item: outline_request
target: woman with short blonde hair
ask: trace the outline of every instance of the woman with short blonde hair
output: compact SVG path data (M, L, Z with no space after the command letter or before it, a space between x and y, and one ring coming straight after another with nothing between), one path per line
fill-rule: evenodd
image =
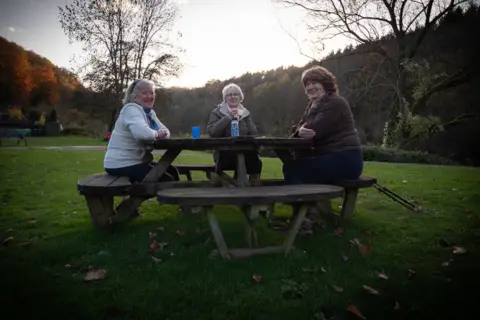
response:
M234 119L238 120L239 136L256 136L258 133L249 110L244 107L241 102L244 100L244 95L240 87L234 83L230 83L223 88L222 93L223 102L217 105L211 113L207 126L207 131L210 137L231 137L231 124ZM244 152L247 172L248 173L252 184L258 184L262 168L262 162L257 151ZM236 170L236 153L226 150L219 151L215 151L213 156L216 164L218 173L224 170Z

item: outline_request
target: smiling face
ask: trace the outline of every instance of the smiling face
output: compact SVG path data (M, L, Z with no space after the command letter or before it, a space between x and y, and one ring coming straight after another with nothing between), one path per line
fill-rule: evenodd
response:
M153 108L154 103L155 99L155 91L153 87L147 86L148 87L143 87L138 90L136 94L135 102L147 108Z
M235 91L231 91L226 94L226 103L230 106L228 107L234 108L238 107L239 103L240 103L241 97L240 93Z
M316 99L321 97L325 94L325 90L323 86L320 82L309 80L308 80L305 85L305 91L309 99Z

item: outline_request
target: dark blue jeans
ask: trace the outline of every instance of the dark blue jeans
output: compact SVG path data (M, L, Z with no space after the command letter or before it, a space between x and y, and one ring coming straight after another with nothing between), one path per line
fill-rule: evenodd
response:
M105 171L110 175L117 176L126 176L130 178L131 182L141 182L155 165L157 163L154 162L150 163L143 163L131 166L111 169L105 167ZM165 182L170 181L180 181L178 170L173 166L169 166L166 171L161 177L159 181Z
M235 152L222 150L213 157L217 167L217 171L220 172L226 170L237 170L237 153ZM243 153L244 155L246 170L248 174L261 174L263 165L261 160L257 151L248 151Z
M351 150L347 151L337 152L316 156L312 158L300 158L284 164L283 169L284 179L287 184L331 184L342 180L355 179L359 177L363 170L363 156L361 150Z

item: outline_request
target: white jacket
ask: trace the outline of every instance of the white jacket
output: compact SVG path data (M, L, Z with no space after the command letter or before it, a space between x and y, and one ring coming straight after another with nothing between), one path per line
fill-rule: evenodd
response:
M104 168L112 169L130 166L142 163L142 158L145 154L146 150L142 140L155 140L156 136L156 131L150 128L148 120L142 106L135 103L128 103L122 108L116 121L115 126L110 138L104 160ZM159 121L153 109L151 112L152 119L156 122L160 129L165 129L168 131L166 138L170 138L170 131Z

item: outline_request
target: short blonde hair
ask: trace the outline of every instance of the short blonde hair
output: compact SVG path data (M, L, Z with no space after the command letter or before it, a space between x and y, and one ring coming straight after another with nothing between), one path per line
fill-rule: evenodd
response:
M232 82L224 87L222 91L223 100L225 103L227 95L230 93L238 93L240 96L240 101L241 103L244 99L244 95L240 87Z
M124 99L122 101L123 104L134 103L136 99L136 96L139 90L145 88L152 88L155 92L155 84L153 81L146 79L138 79L134 81L128 86L128 87L125 93Z

